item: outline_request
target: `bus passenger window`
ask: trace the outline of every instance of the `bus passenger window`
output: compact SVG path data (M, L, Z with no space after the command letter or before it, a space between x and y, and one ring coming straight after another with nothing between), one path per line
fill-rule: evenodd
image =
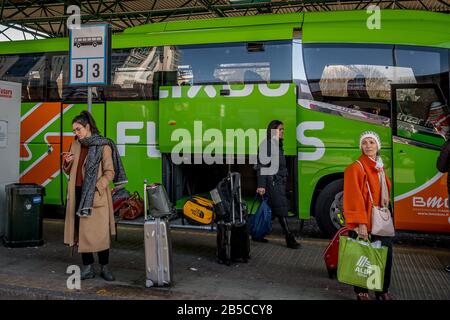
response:
M390 84L397 79L393 79L399 72L394 66L392 55L393 46L377 45L323 44L304 44L303 48L307 78L312 93L315 100L386 117L390 117ZM399 70L401 74L409 75L408 70Z
M167 47L168 51L165 49L165 71L176 71L178 75L178 85L197 85L214 84L286 82L292 82L292 55L291 42L287 41L267 41L269 42L247 43L234 43L218 44L177 46Z
M408 88L396 90L397 100L397 125L399 130L403 130L414 134L418 133L437 136L437 135L444 136L449 133L450 116L448 108L445 104L439 97L433 87L425 88Z
M22 83L22 101L45 101L46 67L46 60L44 54L35 54L31 55L13 55L3 56L0 60L0 80L9 81Z
M424 84L436 84L443 93L448 102L450 98L449 89L449 53L447 49L426 47L408 46L396 46L395 50L396 62L399 67L406 67L411 69L413 73L414 81L413 83Z
M63 75L66 69L68 71L68 55L64 54L58 55L52 54L48 54L47 59L49 62L49 73L47 76L47 100L54 101L60 101L62 97L63 87Z
M104 95L106 100L145 100L156 99L158 95L158 91L154 91L159 87L154 85L155 74L162 70L163 60L163 47L139 47L130 49L117 49L113 50L111 59L112 77L112 81L111 85L104 88Z

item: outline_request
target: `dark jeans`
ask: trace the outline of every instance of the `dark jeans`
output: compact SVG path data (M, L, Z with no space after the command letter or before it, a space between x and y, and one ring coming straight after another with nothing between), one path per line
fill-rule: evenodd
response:
M393 259L393 252L392 247L393 241L393 237L386 237L371 235L371 242L377 241L381 241L382 245L387 247L388 249L387 259L385 269L383 288L382 292L376 292L377 295L387 293L389 289L391 279L391 275ZM354 291L356 294L363 293L368 293L368 289L354 286ZM356 239L357 235L355 231L350 231L349 234L350 237Z
M103 265L107 265L109 262L109 249L106 249L106 250L98 252L98 259L100 264ZM94 257L93 253L82 253L82 261L84 266L89 265L94 263ZM75 207L77 212L78 210L81 199L81 193L82 187L75 187L75 198L76 202ZM78 238L79 230L79 216L75 214L75 233L77 238Z
M103 265L107 265L109 262L109 249L106 249L106 250L98 252L98 256L99 264ZM84 266L89 265L94 263L94 257L93 253L82 253L82 261Z

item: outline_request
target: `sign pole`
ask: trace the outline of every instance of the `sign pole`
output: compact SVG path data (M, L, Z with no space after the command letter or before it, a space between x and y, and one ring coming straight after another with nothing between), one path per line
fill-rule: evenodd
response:
M92 87L90 86L88 86L88 98L87 96L88 100L87 102L88 104L88 109L89 113L92 113Z

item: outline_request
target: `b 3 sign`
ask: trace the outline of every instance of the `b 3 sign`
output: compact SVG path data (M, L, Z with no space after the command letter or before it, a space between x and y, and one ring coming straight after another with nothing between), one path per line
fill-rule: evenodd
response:
M109 78L110 38L110 29L108 24L101 24L97 25L81 25L80 27L70 29L70 85L105 85L109 83Z

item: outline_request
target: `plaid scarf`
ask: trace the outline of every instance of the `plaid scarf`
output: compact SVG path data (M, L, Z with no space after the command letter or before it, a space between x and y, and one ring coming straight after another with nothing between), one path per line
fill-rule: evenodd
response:
M93 208L93 202L97 180L98 171L100 163L102 160L102 150L104 145L110 146L112 150L112 157L115 174L113 181L115 186L127 183L128 182L119 153L115 144L111 139L98 135L94 135L78 140L81 144L88 147L88 152L86 160L85 171L80 203L79 210L75 213L79 216L90 216Z

